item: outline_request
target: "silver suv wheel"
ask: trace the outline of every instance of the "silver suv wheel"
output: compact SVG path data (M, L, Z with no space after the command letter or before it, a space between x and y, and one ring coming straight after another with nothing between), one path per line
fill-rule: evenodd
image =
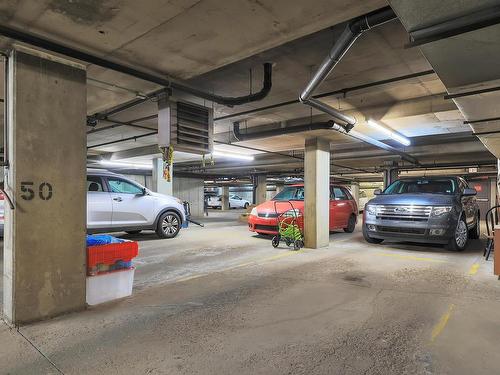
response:
M169 236L173 235L174 234L178 231L179 223L178 219L172 214L167 214L163 220L162 223L162 229L165 234Z
M172 238L176 236L179 232L181 228L181 221L180 217L177 213L173 212L167 212L162 214L158 222L156 232L159 237L164 238Z

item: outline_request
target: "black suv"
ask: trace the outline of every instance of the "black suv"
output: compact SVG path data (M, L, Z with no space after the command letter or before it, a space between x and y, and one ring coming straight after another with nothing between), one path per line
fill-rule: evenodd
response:
M465 180L459 177L430 177L426 178L403 179L397 180L383 191L375 191L376 197L368 202L365 208L363 218L363 234L366 241L370 243L380 243L386 239L402 241L445 244L452 250L458 251L465 249L469 238L479 238L480 232L480 216L476 196L476 190L470 188Z

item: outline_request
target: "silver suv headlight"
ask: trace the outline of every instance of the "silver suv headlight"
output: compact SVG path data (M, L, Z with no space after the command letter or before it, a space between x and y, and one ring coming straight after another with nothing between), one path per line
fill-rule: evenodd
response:
M250 215L254 216L258 216L257 208L255 207L253 208L252 209Z
M365 210L366 210L368 214L372 215L376 215L376 210L377 212L376 207L377 209L376 205L371 205L369 204L365 206Z
M452 210L452 206L442 206L438 207L433 207L432 209L431 216L435 217L437 216L441 216L448 213Z

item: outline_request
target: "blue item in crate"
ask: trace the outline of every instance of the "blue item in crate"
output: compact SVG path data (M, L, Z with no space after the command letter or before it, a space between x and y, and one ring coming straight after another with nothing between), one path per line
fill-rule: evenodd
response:
M115 243L119 243L124 242L124 240L114 237L110 235L87 235L86 239L87 247L94 246L110 244Z
M132 261L126 261L118 260L112 267L111 266L112 270L126 269L130 269L132 266Z

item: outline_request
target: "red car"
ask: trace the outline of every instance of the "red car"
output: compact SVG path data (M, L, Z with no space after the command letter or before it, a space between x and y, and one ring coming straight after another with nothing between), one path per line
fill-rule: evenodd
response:
M286 187L271 200L254 207L248 219L249 230L261 234L277 234L277 219L278 215L292 209L288 200L292 202L294 208L299 210L302 215L304 211L304 184L299 185L291 185ZM330 185L330 201L329 205L330 209L329 226L330 231L337 229L342 229L346 232L353 232L357 221L358 208L356 203L348 189L344 187L336 185ZM277 211L275 211L275 202Z

